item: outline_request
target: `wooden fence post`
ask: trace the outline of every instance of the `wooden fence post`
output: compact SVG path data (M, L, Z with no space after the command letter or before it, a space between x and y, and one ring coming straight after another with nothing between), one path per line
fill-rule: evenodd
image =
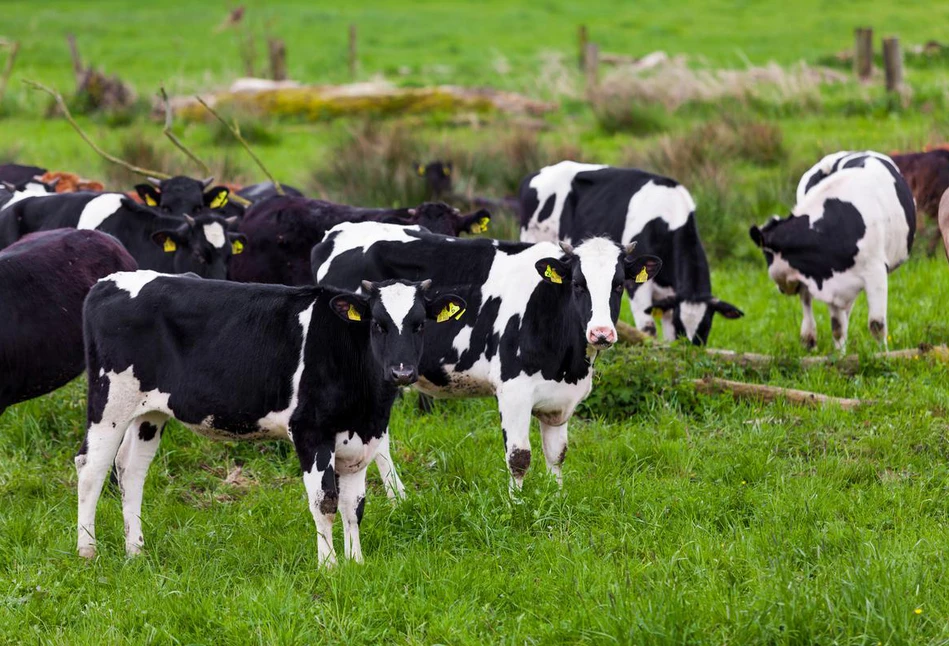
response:
M586 52L588 41L588 31L586 25L580 25L578 29L578 65L581 70L585 70Z
M873 34L872 28L858 28L855 30L854 65L854 71L859 80L864 80L869 79L872 72L873 46L872 42Z
M349 24L349 46L348 53L349 71L351 80L355 80L356 76L357 62L357 26L354 24Z
M287 76L286 59L286 48L285 43L282 39L272 38L268 40L268 46L271 76L272 79L278 81L286 80Z
M585 68L586 90L588 97L597 91L598 85L599 49L598 45L594 43L588 43L585 49Z
M903 80L903 59L898 37L883 39L883 55L884 63L886 88L888 92L898 92L902 86Z

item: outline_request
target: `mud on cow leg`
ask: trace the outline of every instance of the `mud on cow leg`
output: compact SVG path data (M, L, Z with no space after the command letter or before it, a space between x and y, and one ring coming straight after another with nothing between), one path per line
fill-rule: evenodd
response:
M332 531L339 503L339 498L335 465L335 438L317 443L313 439L317 432L309 431L291 430L301 466L310 509L316 525L318 537L318 561L321 566L332 567L336 564L336 556L334 548Z
M520 490L531 461L531 452L529 440L529 433L531 413L531 404L529 400L525 400L524 393L498 393L498 402L502 428L504 435L506 460L511 476L511 491Z

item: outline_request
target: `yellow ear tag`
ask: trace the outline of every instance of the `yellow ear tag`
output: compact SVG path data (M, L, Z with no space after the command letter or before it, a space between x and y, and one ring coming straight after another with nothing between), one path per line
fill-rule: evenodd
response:
M482 229L479 223L476 222L471 225L469 231L473 234L478 234L482 232Z
M648 272L644 266L635 278L635 283L640 284L644 283L649 279Z
M557 284L562 284L563 281L561 276L548 264L545 271L544 276L549 279L552 283Z
M449 302L437 316L435 321L439 323L446 321L453 316L458 313L461 309L459 305L453 302ZM460 313L458 317L460 319Z
M447 167L443 167L443 174L446 176L450 176L451 174L451 169Z
M417 173L420 177L423 176L424 176L424 167L420 165L418 166L417 167Z
M479 220L480 232L488 232L488 225L490 221L490 217L483 217Z
M221 190L214 199L210 202L209 208L213 209L217 209L222 207L227 204L228 200L228 194L225 190Z
M242 241L238 240L234 240L232 243L232 255L238 255L242 253L244 249L244 245Z
M170 238L166 238L163 244L163 248L164 252L169 253L176 251L177 247L176 243Z
M360 321L362 320L361 316L356 309L351 303L347 313L347 318L352 321Z
M158 204L152 196L146 194L144 198L145 202L147 206L154 207L158 205Z

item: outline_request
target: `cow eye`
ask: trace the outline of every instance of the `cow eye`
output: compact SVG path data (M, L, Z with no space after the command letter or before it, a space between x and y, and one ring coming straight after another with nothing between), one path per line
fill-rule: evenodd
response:
M614 285L614 290L618 293L622 293L624 287L622 283L618 283Z
M425 326L423 321L414 326L414 332L417 333L421 333L424 329Z
M166 206L162 206L161 205L160 210L166 213L171 213L171 211L170 207Z
M582 291L586 289L586 285L585 282L581 281L575 281L574 280L573 285L574 290L578 291Z
M376 332L380 334L385 334L385 328L377 321L373 321L372 325L372 329Z
M199 205L197 205L192 208L192 213L194 214L198 214L201 210L203 208Z

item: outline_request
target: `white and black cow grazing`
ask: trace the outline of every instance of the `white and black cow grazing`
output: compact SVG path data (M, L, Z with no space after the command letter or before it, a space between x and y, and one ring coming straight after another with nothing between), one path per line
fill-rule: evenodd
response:
M194 217L163 215L153 208L137 204L121 193L77 192L26 197L0 211L0 249L30 233L60 228L93 229L107 233L118 239L135 259L140 268L172 273L192 272L203 277L225 279L229 259L243 250L246 240L244 235L228 230L234 221L205 211Z
M78 376L84 367L82 328L82 307L85 296L98 279L118 271L134 270L137 264L113 237L97 232L61 229L28 236L0 253L0 414L8 406L55 390Z
M912 246L916 223L915 203L909 187L893 163L884 155L872 152L848 153L827 156L804 175L798 187L798 201L789 217L782 219L776 216L761 227L753 226L750 230L751 238L763 251L771 277L784 294L800 294L803 310L801 341L810 349L816 345L817 334L812 308L812 298L826 302L830 309L835 347L844 350L851 308L860 292L866 290L869 313L869 329L876 338L886 343L888 274L906 260Z
M674 180L639 170L563 161L527 176L522 182L519 192L521 219L521 240L526 242L582 240L592 236L605 236L621 244L636 242L638 251L657 256L663 261L662 270L654 280L643 283L628 281L627 286L632 312L637 328L653 336L657 332L651 312L662 311L662 334L668 341L683 336L698 346L707 343L715 312L732 320L744 315L737 307L713 296L708 263L695 222L695 204L688 190Z
M75 462L78 474L78 551L82 557L95 555L95 512L103 481L114 459L121 490L127 554L138 554L143 546L141 511L143 484L166 421L173 417L199 434L218 439L246 440L289 439L295 446L317 531L320 563L330 565L336 561L331 529L338 508L343 516L345 555L361 561L359 530L365 495L365 469L378 452L388 455L388 419L398 386L415 381L426 319L444 320L444 313L464 310L464 300L449 294L432 299L424 297L429 283L391 282L364 285L365 297L329 288L252 285L143 272L116 273L100 281L89 294L83 311L89 388L87 433Z
M616 325L625 280L647 280L661 268L661 260L651 256L634 257L605 237L585 240L574 249L550 243L528 244L482 239L463 239L434 234L416 226L405 227L380 223L347 223L331 228L323 242L313 247L312 260L315 282L345 288L358 287L361 275L373 280L432 278L434 293L444 290L458 294L468 302L468 313L450 312L446 325L428 327L417 388L434 397L497 397L512 485L519 488L531 461L529 433L531 414L539 419L547 467L559 480L567 443L567 424L576 406L589 394L592 384L592 357L598 351L609 347L616 341ZM400 488L388 455L380 455L380 469L389 491Z

